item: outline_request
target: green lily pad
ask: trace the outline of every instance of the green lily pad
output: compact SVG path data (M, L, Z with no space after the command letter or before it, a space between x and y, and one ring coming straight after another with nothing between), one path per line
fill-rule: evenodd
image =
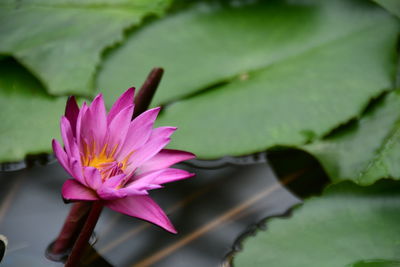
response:
M396 0L372 0L375 2L379 4L393 14L400 18L400 1Z
M299 146L312 139L323 135L344 122L360 114L371 98L392 87L394 76L395 46L398 30L398 21L377 5L356 1L291 1L287 4L280 1L263 1L238 7L200 5L155 22L132 35L121 48L115 50L105 62L99 76L97 88L102 88L109 103L119 94L122 89L141 82L147 71L153 66L164 66L166 74L153 104L161 104L184 98L166 108L159 121L159 125L176 125L179 129L170 146L191 151L201 158L216 158L226 155L241 155L263 150L278 145Z
M5 0L0 3L0 34L3 38L0 43L0 53L11 55L36 75L46 87L49 93L57 95L64 94L93 95L93 77L100 61L102 50L119 42L123 39L123 30L138 24L145 16L155 14L160 15L169 4L170 0L121 0L117 1L105 0L76 1L60 0L56 1L46 0L19 1L15 0Z
M62 97L56 98L48 95L43 87L30 73L13 60L9 59L4 59L0 61L0 104L1 108L0 117L0 145L1 149L0 158L0 162L10 162L22 160L28 154L36 154L51 151L51 142L52 138L59 138L60 134L59 125L60 116L63 114L65 105L66 98Z
M305 146L302 148L315 156L321 163L333 181L350 180L363 185L368 185L383 177L388 177L400 180L400 91L395 91L382 100L360 120L320 141Z
M321 197L316 197L305 201L304 205L296 210L290 219L273 219L267 222L267 231L258 231L255 237L250 237L243 243L243 251L238 253L234 260L235 266L303 267L318 266L330 267L345 266L394 266L387 263L395 263L400 261L400 230L398 226L400 219L400 182L383 180L371 186L367 187L357 186L351 182L345 182L329 187ZM356 265L361 262L383 262L387 265Z

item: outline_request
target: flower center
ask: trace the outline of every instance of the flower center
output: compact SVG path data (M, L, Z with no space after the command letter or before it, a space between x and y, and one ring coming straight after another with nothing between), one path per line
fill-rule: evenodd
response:
M96 154L95 149L95 145L93 145L92 149L88 149L88 145L85 145L84 154L81 159L83 166L95 167L100 172L103 182L107 179L116 175L123 174L127 166L127 158L121 162L117 161L114 156L117 146L108 153L107 152L107 143L103 148L99 154Z
M122 163L115 161L111 162L108 162L102 163L96 167L100 172L103 181L107 179L116 175L122 174L124 173L123 170L124 167Z

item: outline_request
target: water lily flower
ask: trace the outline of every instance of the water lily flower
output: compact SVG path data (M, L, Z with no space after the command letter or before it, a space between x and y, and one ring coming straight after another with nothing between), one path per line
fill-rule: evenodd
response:
M131 120L134 108L133 100L134 96L134 88L126 90L114 104L108 114L101 93L96 97L90 105L84 103L80 109L73 97L68 99L65 115L61 119L61 131L64 149L57 140L53 140L53 150L59 162L73 178L66 181L63 186L62 193L64 199L72 201L93 201L100 200L108 207L118 212L145 220L157 225L173 233L177 232L164 212L149 196L148 191L154 189L161 188L162 184L187 178L194 175L186 171L169 167L176 163L194 158L193 153L163 148L169 143L171 134L177 129L173 127L166 127L152 128L160 109L156 108L145 111L133 120Z

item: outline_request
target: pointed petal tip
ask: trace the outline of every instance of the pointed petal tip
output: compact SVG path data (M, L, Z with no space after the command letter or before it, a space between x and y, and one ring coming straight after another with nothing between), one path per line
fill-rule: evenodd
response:
M159 173L158 174L151 182L153 184L164 184L174 182L180 180L187 179L191 177L195 176L195 174L181 169L170 168L166 168L168 169L165 169L153 172L155 174ZM147 174L142 174L145 175Z
M159 112L160 112L161 108L162 107L154 107L156 108L152 108L145 111L139 115L139 116L143 114L147 113L147 115L151 115L157 117Z
M165 228L164 229L166 230L170 233L176 235L178 233L174 226L171 227Z
M120 97L120 98L124 97L130 100L128 101L132 103L134 103L134 99L135 91L136 91L135 87L131 87L127 89Z
M170 126L168 127L170 131L174 132L179 128L174 126Z
M69 97L68 95L67 101L67 105L69 103L73 104L76 103L74 104L78 103L76 101L76 97L74 95L70 95Z
M54 151L54 146L57 145L55 144L59 142L57 140L53 138L52 141L52 146Z
M187 176L188 177L186 177L183 179L191 178L196 176L196 173L191 173L189 172Z
M126 107L130 105L134 104L134 96L135 88L133 87L131 87L119 96L119 98L115 101L110 110L108 114L108 122L111 122L118 113Z
M195 154L191 152L183 151L184 152L188 154L188 157L184 160L188 160L195 159L197 157L196 154Z
M147 118L149 123L154 123L155 119L156 120L161 109L161 107L154 107L156 108L149 109L140 114L138 117Z
M100 103L103 103L104 104L103 94L102 93L98 93L100 94L97 94L95 98L93 100L89 106L94 106L92 105L100 101Z
M65 111L64 114L68 119L71 124L72 131L75 133L76 128L76 124L79 114L80 110L78 105L76 102L75 96L70 96L67 101L67 103L65 107Z
M166 217L167 219L164 223L160 224L152 223L152 224L161 228L167 231L172 234L176 234L178 233L175 227L172 223L168 218L169 217ZM167 216L166 213L165 216Z
M73 108L78 107L76 99L77 98L73 95L69 95L71 96L68 96L66 103L66 107L68 107Z
M177 163L188 160L194 159L197 157L194 153L182 150L169 149L165 149L161 152L167 154L171 154L171 156L174 156L178 158L180 160L175 163Z
M145 195L137 196L127 197L123 199L110 200L106 202L106 206L118 212L147 221L157 226L158 226L171 233L176 234L177 232L167 216L164 212L149 196Z
M152 134L152 135L161 137L162 136L166 137L164 138L168 138L178 129L177 127L169 126L162 126L164 127L160 127L153 129Z
M74 95L72 95L68 97L66 102L65 115L67 115L72 112L72 113L79 112L79 107L77 103L76 99Z
M138 174L142 174L151 171L160 170L166 168L168 168L173 165L184 161L193 159L197 156L196 155L192 153L180 150L170 149L162 149L159 153L145 162L140 166Z
M66 153L59 142L55 139L52 139L52 146L53 152L55 156L59 162L63 162L65 166L66 169L67 167L67 158Z

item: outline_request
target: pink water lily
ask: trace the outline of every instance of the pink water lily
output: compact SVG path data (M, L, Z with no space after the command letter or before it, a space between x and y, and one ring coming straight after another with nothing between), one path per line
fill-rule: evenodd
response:
M175 229L161 208L151 198L148 194L148 190L161 188L162 184L187 178L194 175L181 169L169 168L175 163L194 158L192 153L177 150L163 149L169 142L171 134L177 129L173 127L165 127L153 128L154 122L159 112L160 108L151 109L143 113L131 121L134 108L133 101L135 89L131 88L126 91L114 104L107 115L102 95L98 95L89 106L85 102L80 109L73 97L68 99L65 115L61 120L61 132L64 145L64 150L57 140L53 140L53 150L59 162L73 178L66 181L62 189L62 195L66 200L87 201L103 200L104 205L116 211L151 222L171 232L176 233Z

